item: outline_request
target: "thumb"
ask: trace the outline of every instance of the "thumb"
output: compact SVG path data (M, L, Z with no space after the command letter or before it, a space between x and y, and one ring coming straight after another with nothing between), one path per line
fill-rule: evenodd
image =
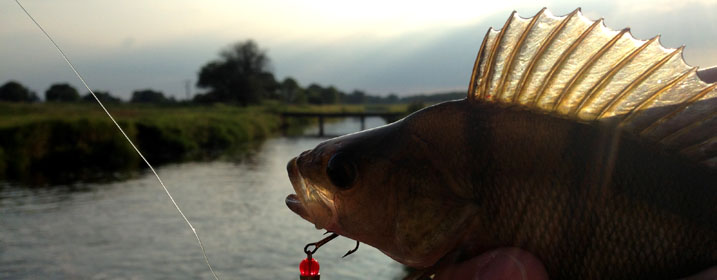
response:
M504 280L547 280L548 276L541 262L534 256L526 251L516 248L501 248L490 251L461 263L450 266L437 274L435 279L439 280L444 279L459 279Z

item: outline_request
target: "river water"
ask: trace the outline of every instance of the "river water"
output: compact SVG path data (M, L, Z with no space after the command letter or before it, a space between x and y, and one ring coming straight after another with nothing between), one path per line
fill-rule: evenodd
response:
M122 182L31 188L0 182L0 279L212 279L194 237L153 176L146 172L139 176ZM280 137L267 140L254 152L240 160L185 163L160 166L157 170L177 202L198 231L213 267L221 279L298 279L298 264L305 256L302 250L305 244L321 239L323 233L290 211L284 204L284 197L293 192L284 168L288 160L324 140L306 137ZM363 244L355 254L341 260L342 255L356 245L353 241L340 237L321 248L315 256L320 263L322 279L396 279L403 275L402 267L375 249ZM341 134L358 131L359 120L347 119L339 122L327 124L326 133ZM384 122L379 118L366 120L368 128L380 125ZM318 133L313 127L306 134Z

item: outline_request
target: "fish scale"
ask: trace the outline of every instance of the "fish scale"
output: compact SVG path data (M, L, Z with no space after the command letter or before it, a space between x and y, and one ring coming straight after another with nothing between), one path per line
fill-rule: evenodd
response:
M544 263L552 279L673 279L686 276L717 263L717 235L714 214L717 210L714 192L707 192L716 176L704 169L703 173L688 171L694 167L686 163L676 164L668 158L655 158L657 163L671 162L656 166L645 166L643 153L651 152L629 137L618 141L623 148L618 148L612 180L603 186L599 180L583 179L592 177L589 167L580 172L574 169L569 172L571 178L558 185L550 181L558 178L522 180L513 176L513 183L506 179L499 184L475 183L483 197L480 204L492 210L481 218L499 246L518 246L536 254ZM575 161L575 166L594 153L584 147L602 147L591 125L565 122L561 125L578 126L571 134L581 135L565 148L573 156L561 158L561 165ZM647 185L641 172L662 172L663 177L675 180L674 176L705 176L697 180L682 179L683 184L650 185L652 189L637 189L633 187ZM690 190L678 191L690 187L703 189L701 193L677 196L672 194L689 194ZM664 208L668 202L675 209L698 209L675 213ZM497 171L493 174L485 174L489 176L504 176L515 172ZM545 122L555 125L550 116L543 116ZM677 174L665 169L681 167ZM535 116L525 115L530 120L535 123ZM570 184L569 181L581 181L581 184ZM544 174L550 174L547 166ZM701 201L696 196L705 197Z

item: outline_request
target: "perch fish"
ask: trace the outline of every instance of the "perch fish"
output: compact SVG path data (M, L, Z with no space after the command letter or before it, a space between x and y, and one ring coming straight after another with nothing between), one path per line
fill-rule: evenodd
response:
M491 249L509 246L525 249L541 259L552 279L674 279L694 274L717 264L717 84L702 81L682 57L682 49L665 49L656 37L646 41L634 39L627 28L616 32L604 26L602 20L591 21L578 10L559 18L544 9L532 18L522 18L513 13L500 30L489 29L480 47L469 84L467 98L431 106L385 126L328 140L288 162L287 170L295 192L286 198L287 207L316 226L373 246L400 263L417 268L429 268L469 258Z

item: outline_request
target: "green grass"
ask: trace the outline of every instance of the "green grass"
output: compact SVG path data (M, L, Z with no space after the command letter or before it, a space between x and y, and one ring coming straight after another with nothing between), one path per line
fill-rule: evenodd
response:
M139 158L109 119L96 104L20 104L0 103L0 179L45 182L70 182L80 180L102 178L118 173L126 173L137 169L141 164ZM166 162L212 158L226 151L240 150L277 132L281 126L280 118L272 106L238 107L218 105L212 106L154 106L118 105L108 109L150 162L160 164Z

